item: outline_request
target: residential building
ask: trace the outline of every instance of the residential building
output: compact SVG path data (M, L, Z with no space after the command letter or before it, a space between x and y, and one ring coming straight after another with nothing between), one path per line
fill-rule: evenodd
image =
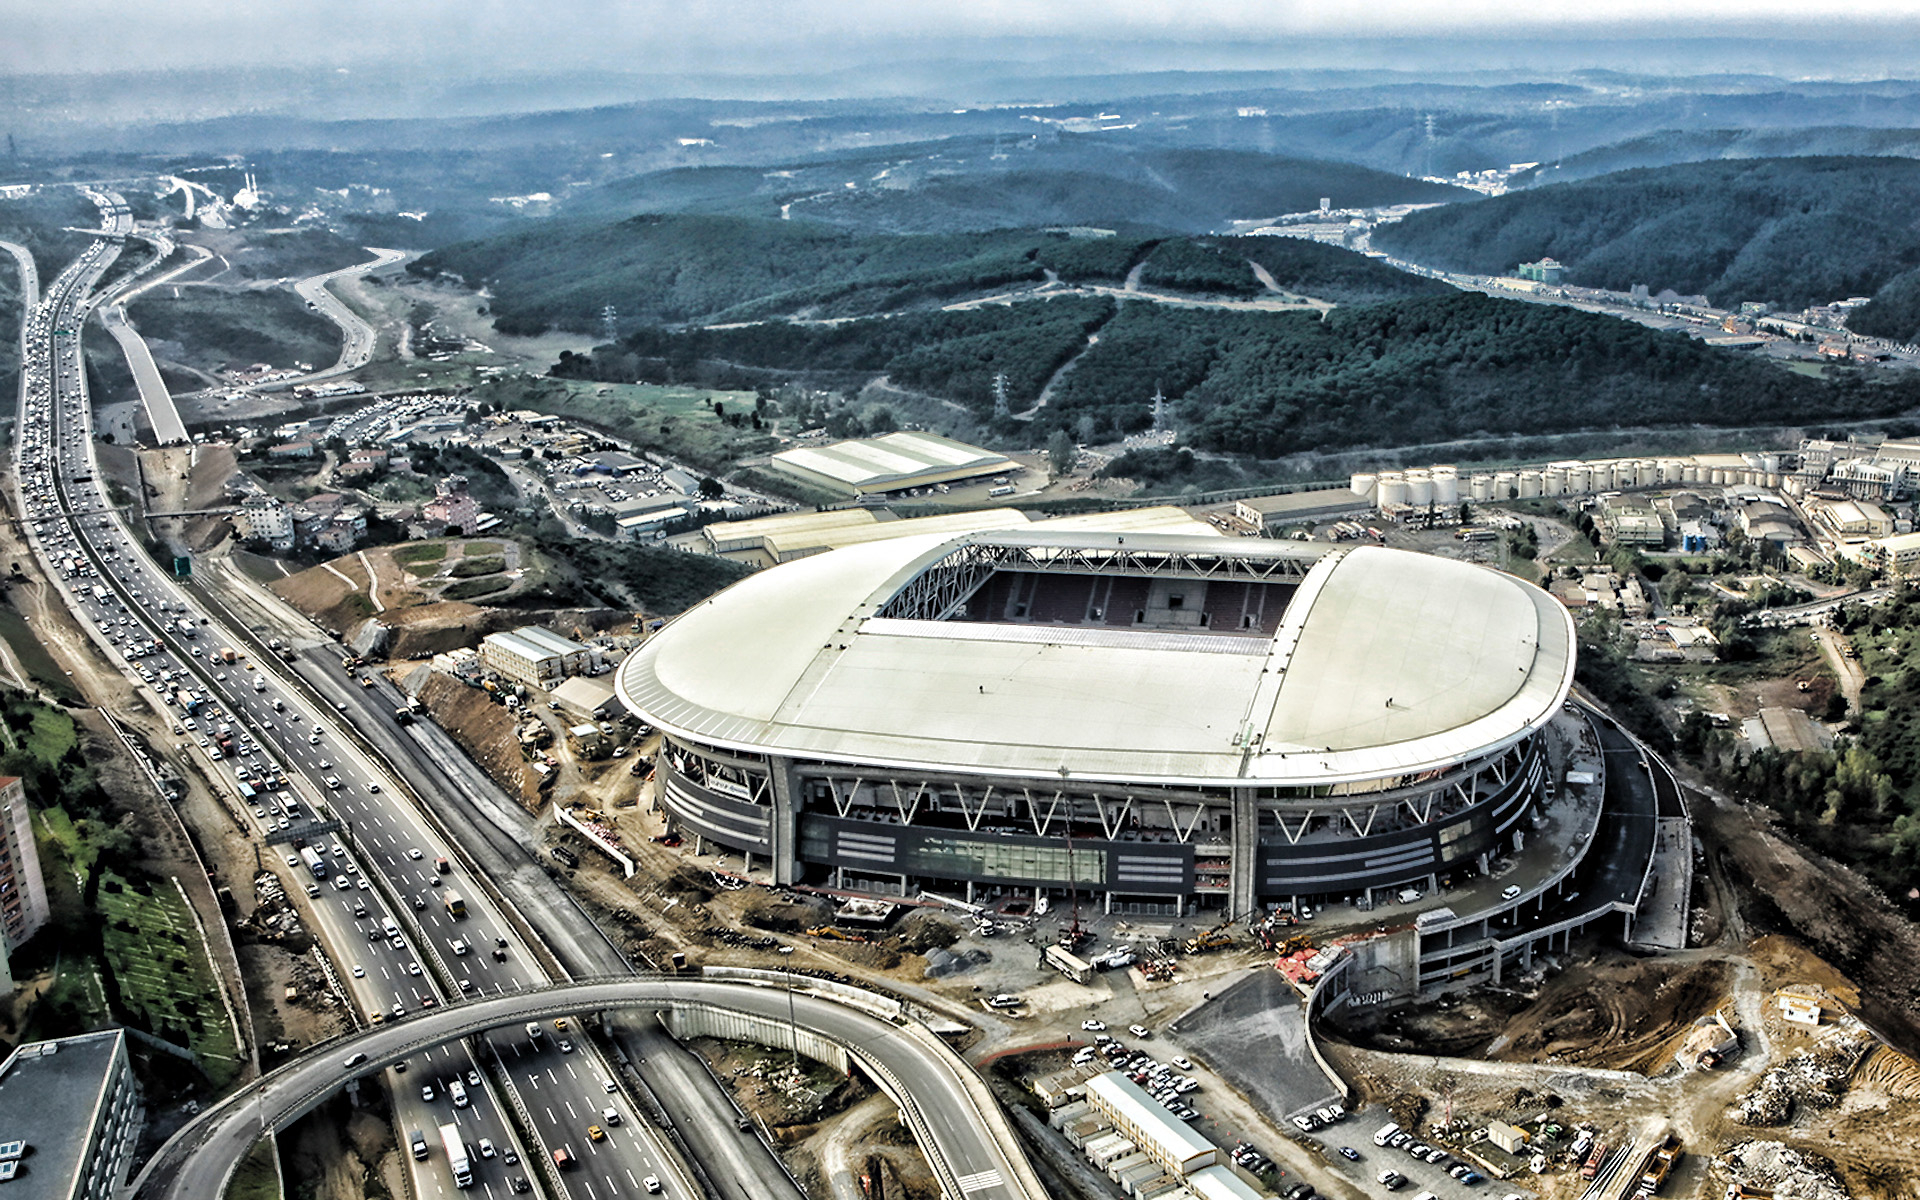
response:
M116 1200L127 1184L143 1119L143 1110L126 1049L126 1032L113 1029L66 1038L22 1044L0 1066L0 1195L25 1200Z
M21 778L0 776L0 933L0 989L10 996L14 985L10 964L13 952L40 930L49 920L49 905L31 825L31 815Z
M299 439L271 447L266 452L269 460L296 460L313 458L316 452L314 443L307 439Z
M353 549L365 537L367 524L365 511L357 508L344 509L316 525L312 532L312 544L321 549L336 553L344 553Z
M1861 557L1865 560L1904 575L1920 569L1920 533L1907 533L1881 538L1865 544L1861 549Z
M1516 269L1517 276L1522 279L1547 284L1558 284L1564 281L1564 265L1548 256L1536 262L1520 264Z
M502 676L520 683L545 690L554 686L567 676L581 673L589 668L595 655L589 648L538 626L526 626L513 631L490 634L481 642L480 659L487 667Z
M291 550L294 544L294 522L292 510L277 498L269 495L250 495L244 499L233 520L236 536L242 540L264 541L277 551Z
M436 523L464 536L471 536L479 530L480 514L476 503L468 490L468 481L465 476L456 474L445 477L437 482L435 496L423 506L423 516L428 523Z

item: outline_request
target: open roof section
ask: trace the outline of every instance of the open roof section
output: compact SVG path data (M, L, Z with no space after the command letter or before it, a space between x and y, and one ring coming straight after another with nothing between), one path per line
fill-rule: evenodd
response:
M1027 529L969 535L906 538L835 551L759 573L685 614L630 657L618 679L623 699L657 726L692 739L753 753L1008 777L1074 777L1140 783L1321 785L1418 772L1497 750L1539 728L1565 698L1574 664L1572 620L1547 594L1510 576L1451 560L1374 547L1342 550L1291 542ZM941 621L994 571L1015 565L1024 570L1212 580L1281 580L1297 588L1271 637Z

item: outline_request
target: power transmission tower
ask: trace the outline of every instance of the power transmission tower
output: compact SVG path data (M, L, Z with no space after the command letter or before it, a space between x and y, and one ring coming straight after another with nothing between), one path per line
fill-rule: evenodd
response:
M994 399L993 414L995 418L1006 418L1010 416L1010 408L1007 385L1007 378L1004 372L1000 372L995 375L993 382L993 393Z
M601 314L605 341L609 343L615 342L617 338L617 309L613 304L608 304L603 307Z

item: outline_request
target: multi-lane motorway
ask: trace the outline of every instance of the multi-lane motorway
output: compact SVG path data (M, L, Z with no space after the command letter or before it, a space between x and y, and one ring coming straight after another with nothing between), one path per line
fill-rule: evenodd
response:
M94 304L90 294L118 254L117 244L103 237L60 275L27 320L18 480L29 540L75 612L108 654L125 662L153 706L170 716L182 755L195 755L263 841L295 838L318 817L347 823L339 832L305 837L328 864L324 879L302 866L291 839L275 846L289 890L305 894L304 901L363 1020L391 1020L459 999L550 982L535 956L483 890L458 867L459 857L408 803L397 802L384 767L343 738L338 722L264 662L222 655L234 639L133 540L111 505L95 464L78 335ZM496 1155L476 1159L475 1187L492 1197L534 1183L541 1173L524 1159L567 1146L581 1167L563 1178L566 1193L588 1199L639 1194L648 1175L691 1189L677 1160L645 1122L624 1122L593 1142L587 1134L609 1103L630 1107L627 1096L604 1090L615 1074L592 1041L554 1035L534 1045L522 1030L494 1032L389 1073L402 1132L452 1123L479 1150L484 1138ZM442 1154L416 1164L416 1192L438 1196L456 1191ZM522 1146L502 1104L507 1087L517 1091L536 1143ZM123 203L100 192L105 232L120 238L132 227ZM466 1104L455 1105L447 1086L457 1078L469 1091ZM467 915L454 917L444 896L458 893ZM433 864L444 856L452 869L444 875Z
M407 740L379 713L385 690L358 688L312 646L291 671L223 606L178 583L132 538L97 469L77 333L100 300L93 293L132 226L125 204L109 192L88 192L102 211L102 236L60 274L26 316L16 483L25 532L45 571L105 654L125 664L153 708L171 721L175 756L210 777L249 833L272 846L274 867L323 940L359 1019L414 1049L380 1066L403 1141L418 1128L432 1149L414 1167L413 1191L425 1197L459 1194L435 1129L451 1123L474 1159L474 1188L490 1197L532 1188L590 1200L645 1193L652 1177L672 1196L700 1194L686 1160L639 1111L656 1103L683 1132L682 1145L710 1160L702 1182L721 1197L795 1195L773 1158L713 1087L684 1086L694 1065L680 1046L655 1034L628 1046L633 1061L655 1064L641 1076L616 1070L574 1017L549 1014L538 1038L521 1023L468 1025L454 1042L413 1031L554 980L548 961L579 973L626 969L623 959L555 883L532 865L503 808L482 816L471 764L432 726L413 726ZM977 1198L1037 1194L1037 1185L999 1113L984 1114L978 1081L952 1055L936 1070L909 1062L916 1097L900 1092L940 1168ZM309 1090L358 1075L328 1057L294 1064ZM560 1149L576 1164L562 1173L550 1165ZM475 844L457 852L447 827ZM310 847L324 867L314 870L299 852Z

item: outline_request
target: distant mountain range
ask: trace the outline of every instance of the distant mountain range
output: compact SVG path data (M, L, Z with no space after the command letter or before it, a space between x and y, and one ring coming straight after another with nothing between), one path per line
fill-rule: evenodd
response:
M1637 284L1707 297L1718 306L1761 300L1792 309L1875 292L1920 264L1920 161L1905 158L1797 157L1713 161L1625 171L1568 184L1535 188L1480 202L1426 210L1374 231L1374 246L1424 264L1480 274L1510 274L1517 264L1549 256L1565 264L1570 283L1623 290Z
M1057 225L1088 225L1197 233L1212 232L1233 221L1256 220L1315 208L1325 198L1336 208L1443 202L1471 197L1463 190L1340 162L1293 158L1242 150L1143 146L1101 136L1047 131L1025 137L963 138L758 167L685 168L649 173L611 183L572 199L566 212L700 212L804 219L873 232L934 233Z

